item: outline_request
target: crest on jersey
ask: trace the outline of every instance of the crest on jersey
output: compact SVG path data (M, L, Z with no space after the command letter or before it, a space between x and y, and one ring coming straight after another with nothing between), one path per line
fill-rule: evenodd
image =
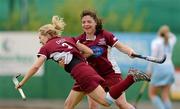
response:
M100 56L104 53L104 49L102 47L96 46L91 46L90 48L92 49L95 57L99 57Z

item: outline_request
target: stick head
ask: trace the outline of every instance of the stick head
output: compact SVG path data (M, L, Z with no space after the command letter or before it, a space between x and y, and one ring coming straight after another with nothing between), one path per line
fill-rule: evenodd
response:
M145 59L145 60L150 61L152 62L161 64L165 62L166 58L166 56L165 54L162 58L158 58L150 56L147 56Z
M165 56L167 55L164 55L161 61L161 63L164 63L167 57Z
M158 59L154 59L154 62L161 64L165 62L166 58L166 55L162 56L164 57Z

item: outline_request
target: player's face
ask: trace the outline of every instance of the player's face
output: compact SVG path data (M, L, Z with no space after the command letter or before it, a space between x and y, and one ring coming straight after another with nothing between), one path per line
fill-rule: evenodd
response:
M162 30L163 36L161 37L165 37L163 38L168 39L169 35L169 28L164 27Z
M93 35L94 35L95 31L96 31L96 27L97 23L95 21L91 16L88 15L81 18L83 19L81 21L83 30L86 34Z
M46 36L39 34L39 38L40 42L42 45L47 44L45 43L49 40L48 39Z

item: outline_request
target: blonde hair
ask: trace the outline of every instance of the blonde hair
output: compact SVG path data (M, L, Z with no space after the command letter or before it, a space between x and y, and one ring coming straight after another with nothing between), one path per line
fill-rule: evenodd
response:
M159 35L164 34L167 32L170 32L169 26L167 25L163 25L163 27L162 25L158 31L158 33Z
M64 21L63 22L63 18L59 18L58 16L53 16L52 19L52 24L47 24L43 26L42 25L39 29L40 34L45 35L49 35L51 37L58 36L56 35L61 35L62 31L63 32L65 24L66 25Z

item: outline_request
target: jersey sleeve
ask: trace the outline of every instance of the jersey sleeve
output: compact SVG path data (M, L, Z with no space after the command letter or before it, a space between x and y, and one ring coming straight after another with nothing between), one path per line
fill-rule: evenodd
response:
M104 34L106 38L107 44L108 45L112 47L113 46L118 42L118 39L110 32L105 32L105 34Z
M76 37L72 37L72 40L76 43L78 40Z
M49 58L48 52L47 51L45 47L43 47L45 46L41 47L37 55L37 57L44 56L44 57Z

